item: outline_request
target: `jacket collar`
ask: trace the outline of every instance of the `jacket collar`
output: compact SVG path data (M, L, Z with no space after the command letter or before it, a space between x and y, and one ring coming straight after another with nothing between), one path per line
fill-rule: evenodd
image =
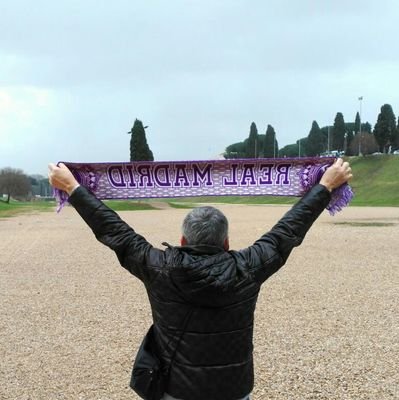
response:
M162 244L170 249L180 249L180 250L190 254L207 255L211 255L220 253L225 251L222 247L209 245L195 245L177 246L173 246L167 243L168 242L163 242Z

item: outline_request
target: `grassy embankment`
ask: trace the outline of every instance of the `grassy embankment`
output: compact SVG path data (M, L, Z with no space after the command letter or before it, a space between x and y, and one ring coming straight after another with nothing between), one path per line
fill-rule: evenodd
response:
M350 183L355 195L351 205L356 206L399 206L399 156L395 155L383 155L379 156L355 157L348 158L353 170L354 177ZM167 200L173 206L182 207L187 201L187 206L191 207L196 203L220 203L243 204L294 204L298 199L293 197L257 196L247 197L231 196L222 196L220 197L202 197L187 199L179 199Z
M350 160L354 174L354 177L351 183L355 196L351 204L354 206L399 206L399 155L393 155L388 156L381 155L379 156L357 157L352 157Z
M21 214L26 213L35 213L45 211L50 211L54 212L56 207L55 201L44 201L24 202L12 201L8 204L4 202L0 201L0 218L5 217L10 217ZM117 211L149 210L156 209L149 202L145 201L128 201L121 200L117 201L106 201L107 205L113 209Z
M11 200L10 204L0 201L0 217L9 217L13 216L17 214L26 213L33 213L45 211L49 211L53 210L55 206L55 202L46 201L24 202L20 202Z
M393 156L380 155L382 156L352 157L349 160L351 163L354 175L351 185L355 193L351 206L399 206L399 156ZM156 200L169 203L172 207L181 208L191 208L200 203L219 203L242 204L292 204L297 201L297 198L284 197L274 197L254 196L250 197L230 196L223 196L219 197L205 197L174 199L168 199ZM0 217L9 217L21 213L45 211L54 211L55 206L55 202L44 201L28 202L17 202L13 201L9 204L0 201ZM143 210L157 209L152 204L152 200L136 201L130 201L120 200L106 202L110 207L116 211Z

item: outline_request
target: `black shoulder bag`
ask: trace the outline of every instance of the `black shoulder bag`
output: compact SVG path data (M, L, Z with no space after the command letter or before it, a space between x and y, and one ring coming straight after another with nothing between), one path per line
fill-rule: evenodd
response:
M154 325L151 325L140 346L134 363L131 377L130 386L139 396L145 400L160 400L164 394L169 376L170 369L175 357L177 349L184 334L189 320L193 311L192 307L186 315L180 335L169 364L165 366L162 362L161 356L157 354L157 350L154 335Z

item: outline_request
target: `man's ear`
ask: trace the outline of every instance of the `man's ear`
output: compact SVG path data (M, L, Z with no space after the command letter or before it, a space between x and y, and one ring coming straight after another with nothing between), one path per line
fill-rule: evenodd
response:
M230 239L226 238L223 245L224 250L227 251L229 250L229 240Z
M180 240L181 246L186 246L187 244L187 239L183 236L182 235Z

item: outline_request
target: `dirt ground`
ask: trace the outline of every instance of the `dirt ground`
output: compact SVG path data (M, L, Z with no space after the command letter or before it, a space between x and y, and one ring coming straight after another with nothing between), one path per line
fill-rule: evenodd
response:
M333 218L326 211L312 228L301 247L295 249L285 267L263 285L256 312L255 347L256 384L252 399L399 399L399 299L399 208L361 208L349 207ZM150 311L143 285L120 267L114 254L98 242L72 208L66 208L60 214L44 213L0 219L0 400L36 400L57 399L118 400L139 399L128 387L134 355L151 321ZM220 205L230 221L231 248L245 248L272 226L288 208L279 206ZM120 212L121 216L154 245L160 247L163 240L178 245L181 221L188 210L164 209L152 211Z

